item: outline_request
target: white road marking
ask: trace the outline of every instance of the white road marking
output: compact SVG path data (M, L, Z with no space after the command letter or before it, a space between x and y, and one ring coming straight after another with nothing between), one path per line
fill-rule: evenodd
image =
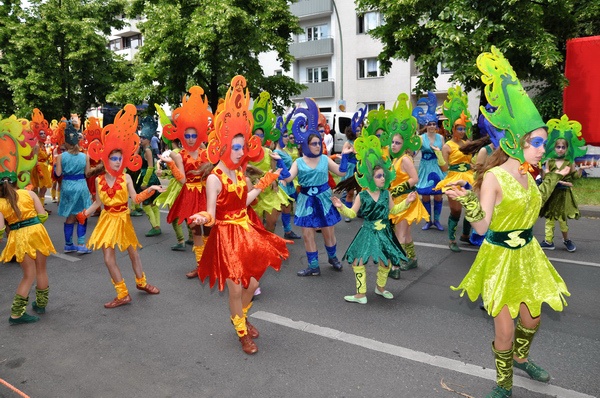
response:
M252 314L252 317L293 329L348 343L354 345L417 362L493 381L497 380L495 369L485 369L479 366L444 357L436 356L406 348L351 334L345 332L300 321L296 321L269 312L259 311ZM550 384L536 382L530 379L514 375L513 385L537 393L566 398L595 398L589 395Z
M50 255L58 258L72 262L82 261L81 260L81 259L77 257L72 256L60 253L55 253Z

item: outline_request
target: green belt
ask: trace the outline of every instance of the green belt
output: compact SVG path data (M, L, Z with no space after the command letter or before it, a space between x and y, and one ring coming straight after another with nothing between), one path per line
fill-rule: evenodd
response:
M500 246L510 249L519 249L523 247L529 243L533 238L533 233L532 228L524 230L498 231L487 230L489 231L486 234L485 238L489 243Z
M38 224L42 223L41 222L37 215L35 217L25 220L14 223L9 225L10 230L15 230L26 227Z
M402 191L399 193L397 193L397 197L402 195L410 193L416 191L416 186L414 186L412 187Z
M451 165L449 166L449 170L452 171L465 172L471 170L471 164L467 163L458 163L460 164Z

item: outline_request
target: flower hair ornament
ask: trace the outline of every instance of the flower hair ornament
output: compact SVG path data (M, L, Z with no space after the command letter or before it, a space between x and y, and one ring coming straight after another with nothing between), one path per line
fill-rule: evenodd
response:
M142 160L138 152L140 140L137 134L138 120L136 107L131 104L127 104L123 109L118 112L114 119L114 123L106 126L102 129L99 140L94 140L89 145L88 154L92 160L100 160L104 163L106 171L113 176L117 177L122 174L125 168L135 172L140 169L142 164ZM114 170L108 166L109 162L109 154L115 150L121 150L123 159L119 170Z
M504 137L505 131L503 130L499 130L490 123L486 117L482 114L480 114L478 120L478 124L480 135L484 136L488 135L495 149L499 147L499 141ZM484 107L488 113L493 113L497 109L488 104Z
M382 147L390 144L391 138L387 130L387 122L389 115L390 111L385 109L381 105L380 108L375 110L371 110L367 115L365 121L362 131L362 135L372 136L376 136L378 130L383 130L379 138L381 142Z
M214 136L209 142L205 154L207 160L214 164L222 161L226 167L233 170L240 167L245 171L248 161L256 161L262 158L264 154L260 137L252 135L253 127L253 118L252 113L249 109L250 97L245 77L237 74L232 80L230 88L228 90L225 97L223 110L215 118L215 127ZM236 165L231 159L231 142L239 133L243 136L245 144L244 155Z
M448 131L452 131L454 126L458 124L462 125L466 128L465 133L466 137L470 139L472 135L472 126L470 114L468 110L468 98L466 93L462 91L461 87L457 85L448 89L448 99L443 104L443 113L447 118L447 120L443 121L443 127Z
M570 162L574 162L575 158L583 156L587 153L587 149L582 148L586 143L582 135L582 124L575 120L569 120L568 115L564 115L559 119L551 119L546 123L549 129L548 138L546 146L546 152L543 161L552 158L558 158L555 149L556 141L561 139L567 141L567 146L564 158Z
M482 105L480 111L490 123L498 129L505 130L505 135L500 141L500 147L510 157L517 159L521 163L525 163L521 139L527 134L539 128L547 128L535 106L522 86L509 62L496 47L492 46L491 51L480 54L477 59L477 66L483 74L481 78L485 86L484 93L490 105L497 108L493 113L488 112Z
M81 144L82 148L87 150L89 148L89 144L95 140L99 140L101 136L102 128L100 125L100 122L98 118L92 116L87 119L84 124L85 128L83 132L83 139Z
M263 132L262 144L264 145L269 141L273 142L279 140L279 131L274 129L276 122L276 116L273 112L272 104L269 93L265 91L260 93L259 98L255 100L253 109L252 110L254 121L253 133L260 128Z
M40 133L44 133L47 138L50 134L50 130L49 125L47 120L45 120L43 114L38 108L34 108L30 125L32 131L37 141L43 144L45 143L46 138L42 139L40 136Z
M417 106L413 110L412 114L416 118L420 125L426 125L430 122L438 122L438 117L436 113L437 103L437 99L434 93L430 91L428 91L427 97L420 98L417 102ZM421 105L427 105L427 111L424 111Z
M179 139L183 148L187 151L192 152L197 150L201 144L208 141L208 132L214 115L210 112L208 103L204 95L204 90L198 86L194 86L189 89L189 95L185 93L182 99L182 106L172 111L172 123L163 125L163 136L167 139L171 141ZM195 129L197 136L196 142L191 146L186 142L184 134L187 129Z
M388 189L392 181L395 179L396 173L391 167L391 160L383 158L381 143L378 137L374 136L361 136L356 139L354 143L356 154L357 163L356 168L355 177L359 185L364 188L374 191L380 189L376 185L373 174L375 167L380 166L385 176L385 184L382 189Z
M395 153L390 150L390 156L393 158L400 158L407 150L416 151L421 148L421 138L417 135L418 123L417 118L413 115L412 108L409 97L406 93L400 93L393 107L388 116L387 126L390 143L394 136L400 134L403 140L403 144L399 151ZM386 144L382 140L382 145Z
M33 147L26 138L23 128L23 124L15 118L15 115L0 121L0 180L7 179L12 183L17 183L18 188L25 188L30 182L30 176L29 172L37 163L37 157L34 152Z
M293 114L293 116L297 118L293 121L292 130L296 143L301 145L303 155L309 157L321 157L321 151L317 154L313 154L310 149L309 136L312 134L316 135L322 144L322 139L320 134L318 131L318 124L319 112L316 102L311 98L304 98L308 108L296 108Z
M363 108L359 108L357 112L355 112L352 118L351 123L351 128L353 132L357 135L361 130L363 126L363 124L365 117L367 108L366 106Z

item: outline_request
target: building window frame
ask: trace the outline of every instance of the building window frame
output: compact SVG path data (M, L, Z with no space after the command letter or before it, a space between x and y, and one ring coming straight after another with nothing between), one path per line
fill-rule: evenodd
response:
M117 38L109 41L109 49L112 51L119 51L123 49L123 44L121 38Z
M381 66L379 60L375 57L370 58L366 58L358 59L358 66L357 70L358 74L358 79L366 79L383 77L383 73L381 70Z
M382 105L385 109L385 102L370 102L368 103L364 103L367 109L366 113L368 114L370 111L375 110L379 110Z
M316 83L325 82L329 81L329 75L328 66L318 66L314 67L306 67L307 79L307 83Z
M364 13L357 15L358 21L357 26L358 34L367 34L371 30L384 24L385 20L383 15L378 11L369 11Z

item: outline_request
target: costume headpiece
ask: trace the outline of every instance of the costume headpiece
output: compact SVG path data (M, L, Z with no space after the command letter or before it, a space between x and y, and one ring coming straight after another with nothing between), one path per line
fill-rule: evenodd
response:
M375 110L371 110L367 115L363 128L362 133L363 135L372 136L376 135L377 130L384 130L379 138L382 146L386 146L389 145L390 137L387 131L387 120L389 116L389 110L385 110L383 106L379 107L381 108Z
M495 149L499 147L499 141L504 137L505 131L503 130L499 130L488 121L483 114L480 114L478 120L478 124L480 135L483 136L488 135ZM484 107L489 113L493 113L497 109L488 104Z
M318 131L318 122L319 112L316 102L311 98L304 98L308 108L301 108L299 107L295 109L293 114L296 118L293 123L292 130L296 143L301 145L303 155L309 157L320 157L322 151L315 155L310 150L309 136L312 134L316 135L322 144L322 139L320 134Z
M427 97L420 98L417 102L417 106L413 109L412 114L416 118L420 125L426 125L430 122L438 122L438 117L436 113L437 103L437 99L434 93L430 91L428 91ZM423 111L422 105L427 105L427 111Z
M319 113L318 124L318 128L323 127L325 132L325 134L330 134L330 127L327 121L327 118L321 113Z
M491 53L487 52L480 54L477 59L477 66L483 74L481 79L485 85L485 95L489 103L496 108L495 112L490 113L481 105L480 112L497 128L506 130L505 135L500 141L500 146L507 155L518 160L522 163L525 162L521 140L525 135L539 128L547 128L535 106L523 88L512 67L503 55L496 47L492 46Z
M578 157L584 156L588 150L581 147L586 144L581 132L583 126L578 121L570 120L567 115L563 115L560 119L550 119L547 123L548 129L549 127L548 139L546 146L546 152L543 160L546 160L550 158L558 158L558 157L555 151L555 145L557 140L562 139L567 142L567 146L564 158L569 161L573 162Z
M383 189L388 189L391 183L395 178L395 172L391 167L391 159L384 159L379 138L374 136L360 136L355 140L354 145L357 160L355 178L361 187L374 191L379 189L375 183L373 173L375 167L380 166L385 176L385 184Z
M82 148L87 150L91 142L95 140L99 140L101 136L102 128L100 125L99 119L95 117L91 116L86 120L84 124L85 128L83 132L83 139L81 144Z
M42 131L47 137L51 134L49 126L48 121L44 119L43 113L37 108L34 108L32 115L32 119L30 125L31 129L33 132L36 140L41 141L40 134Z
M191 152L196 151L201 144L208 141L208 132L213 116L209 109L208 103L204 97L204 90L198 86L194 86L189 89L189 97L186 93L182 98L182 106L172 111L172 122L163 126L163 135L169 140L179 139L184 149ZM197 139L194 145L188 145L184 137L185 131L191 128L196 129Z
M275 129L279 131L279 137L278 141L280 148L284 148L283 137L287 132L289 138L288 127L288 126L290 122L293 115L293 111L289 113L285 119L281 116L278 116L276 121L276 125ZM288 139L288 143L289 145L289 141Z
M363 108L359 108L357 112L355 112L352 118L351 123L351 128L354 134L358 135L362 128L364 119L366 114L367 107L366 106Z
M128 104L116 114L113 124L109 124L102 129L99 140L92 141L89 145L88 154L91 159L104 162L106 172L116 177L122 174L125 168L132 171L140 170L142 164L142 160L138 152L140 141L137 131L138 124L137 111L135 105ZM122 162L119 170L114 170L108 167L110 153L115 150L120 150L122 153Z
M448 99L443 104L443 113L448 119L443 121L443 126L447 131L451 131L457 122L466 128L465 133L466 137L470 139L472 134L472 124L470 120L470 114L468 108L468 97L466 93L462 91L461 87L457 85L448 89Z
M273 111L269 92L264 91L260 93L259 98L255 102L252 111L254 122L253 132L261 128L264 136L262 140L263 145L269 141L273 142L279 139L279 131L274 129L276 122L276 117Z
M256 136L252 136L253 126L253 118L252 113L249 109L250 99L249 91L246 87L246 79L242 75L237 75L231 80L231 85L226 94L223 111L218 114L215 119L215 125L214 138L209 141L206 152L207 160L214 164L222 161L228 169L236 169L240 167L245 170L246 166L249 161L256 161L262 158L264 154L260 139ZM239 134L243 135L245 146L243 156L238 164L233 163L231 159L231 142Z
M65 142L69 144L74 146L78 144L79 142L79 132L74 126L72 120L67 120L64 132Z
M147 117L142 118L140 122L141 126L140 134L140 138L145 139L151 140L155 134L157 130L158 126L158 121L154 117L150 116L145 116Z
M411 114L411 105L409 97L406 93L401 93L397 98L393 108L389 113L387 124L388 132L390 143L394 136L398 134L402 136L403 144L399 151L395 153L390 150L389 153L392 158L399 158L408 150L417 151L421 146L421 138L416 134L418 127L418 123L416 117Z
M24 188L30 183L30 176L29 171L37 164L37 157L33 151L33 147L26 139L24 132L22 123L15 118L15 115L0 121L0 179L8 178L12 184L16 182L19 188Z

